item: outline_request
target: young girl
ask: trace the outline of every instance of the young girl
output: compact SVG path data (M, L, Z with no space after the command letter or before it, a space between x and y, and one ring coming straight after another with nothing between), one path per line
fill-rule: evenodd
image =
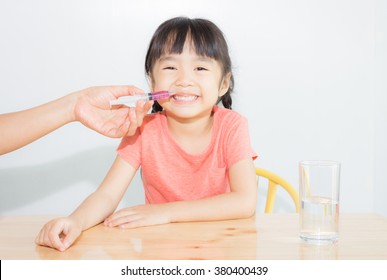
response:
M202 221L243 218L253 215L256 207L256 180L253 162L256 156L251 147L246 119L231 109L231 93L233 86L233 80L227 44L221 31L212 22L202 19L174 18L163 23L156 31L150 43L145 64L152 91L166 90L173 93L168 99L160 100L152 106L154 114L146 116L143 123L134 136L123 138L118 150L118 155L110 170L99 188L92 194L68 217L55 219L46 224L36 238L36 244L52 247L62 251L66 250L84 230L102 222L109 227L131 228L175 222ZM147 204L127 208L114 212L140 165ZM221 101L225 108L215 106Z

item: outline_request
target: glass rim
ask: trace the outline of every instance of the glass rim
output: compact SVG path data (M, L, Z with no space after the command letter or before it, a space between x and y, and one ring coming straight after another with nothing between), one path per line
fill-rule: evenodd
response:
M340 166L341 164L340 162L332 160L303 160L299 162L299 165L319 166Z

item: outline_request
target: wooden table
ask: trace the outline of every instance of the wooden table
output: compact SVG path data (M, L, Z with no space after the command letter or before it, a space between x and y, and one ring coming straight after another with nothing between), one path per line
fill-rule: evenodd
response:
M247 219L212 222L178 223L134 229L107 228L100 224L84 232L74 245L64 252L60 252L51 248L36 246L34 240L40 229L52 217L36 216L0 216L0 259L6 260L17 259L90 259L189 259L265 259L269 260L304 259L387 259L387 217L373 214L340 214L340 239L337 243L330 245L314 245L304 243L298 236L298 214L257 214L254 218Z

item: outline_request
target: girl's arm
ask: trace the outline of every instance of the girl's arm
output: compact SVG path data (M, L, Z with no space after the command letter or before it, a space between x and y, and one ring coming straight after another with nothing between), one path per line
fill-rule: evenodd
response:
M71 215L66 218L60 218L52 220L43 227L36 239L36 243L40 245L52 247L62 251L68 248L75 240L79 236L81 232L101 222L116 209L128 186L137 170L118 156L99 188L83 201L83 202Z
M85 230L101 222L116 209L132 179L137 171L131 165L118 156L117 156L111 168L98 189L87 198L85 200L69 217L77 221L84 231Z
M117 226L129 228L172 222L205 221L209 221L250 217L255 213L257 196L257 184L254 165L251 159L239 161L230 168L229 173L231 192L193 201L184 201L161 204L143 205L127 208L116 212L105 221L105 224L109 226Z
M244 218L251 217L255 213L257 198L257 182L254 164L250 158L246 160L243 160L235 164L230 168L229 173L231 192L226 193L211 197L194 201L172 203L170 206L170 214L173 222L194 221L205 221L231 219Z

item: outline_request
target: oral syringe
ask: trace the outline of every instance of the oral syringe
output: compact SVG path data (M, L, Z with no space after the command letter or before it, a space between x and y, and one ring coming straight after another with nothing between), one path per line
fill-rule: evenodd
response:
M118 99L110 101L110 105L111 107L117 105L124 105L128 107L136 107L137 102L140 100L146 101L153 100L159 100L168 98L171 94L169 91L157 91L159 92L154 92L137 95L125 96L119 97Z

